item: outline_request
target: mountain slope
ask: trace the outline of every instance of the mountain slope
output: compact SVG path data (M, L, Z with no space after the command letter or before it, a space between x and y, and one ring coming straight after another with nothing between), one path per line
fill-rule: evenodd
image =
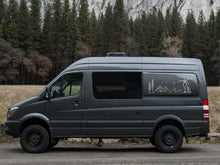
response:
M149 12L151 12L155 7L158 11L160 9L163 13L165 16L167 8L168 9L172 9L174 5L175 1L173 0L124 0L124 2L125 8L129 15L129 17L131 17L135 18L144 11L148 13ZM185 19L188 12L189 11L193 11L194 14L196 19L197 19L201 10L203 10L204 14L207 20L209 17L210 11L213 9L215 13L219 8L220 10L220 0L213 0L213 4L211 4L211 0L176 0L176 5L177 3L178 10L181 14L181 16ZM89 5L90 7L90 11L93 7L94 8L98 16L100 12L105 12L106 6L107 8L108 3L110 3L114 6L115 0L88 0ZM81 0L77 0L79 4L79 2Z
M135 18L137 17L144 11L147 13L152 11L153 8L156 8L158 10L160 9L163 13L165 15L167 9L172 9L174 5L175 1L173 0L124 0L124 3L125 9L128 13L129 17ZM206 19L208 19L210 14L211 9L212 10L216 13L219 8L220 10L220 0L176 0L176 5L177 3L178 11L182 14L180 15L185 19L188 12L188 11L192 11L194 14L196 19L198 19L199 13L202 9ZM97 16L99 16L102 12L104 13L109 2L113 7L114 5L116 0L88 0L89 8L91 12L94 7ZM54 0L41 0L41 4L42 8L41 7L42 14L44 14L44 10L45 8L48 3L52 4ZM80 0L76 0L76 5L78 9L79 7ZM70 4L72 4L73 0L70 0ZM18 0L19 3L20 0ZM60 0L63 1L65 0Z

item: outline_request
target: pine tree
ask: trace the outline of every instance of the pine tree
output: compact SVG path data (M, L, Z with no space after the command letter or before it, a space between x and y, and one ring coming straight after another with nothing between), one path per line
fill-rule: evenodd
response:
M73 0L72 4L72 8L71 13L72 11L72 16L76 21L77 15L76 2L76 0Z
M145 26L148 26L145 28L148 28L148 33L145 35L147 36L146 40L148 56L159 56L160 54L160 42L161 36L159 35L158 26L158 22L157 17L156 10L153 10L153 13L149 14L147 22L149 23Z
M104 25L104 21L105 19L103 13L101 13L100 17L98 19L96 29L96 41L95 48L97 49L93 50L96 52L93 52L93 55L98 56L105 56L105 55L107 51L106 49L105 51L104 44L104 27L103 29Z
M197 39L196 41L197 35L197 24L194 17L193 13L188 13L186 20L186 22L185 26L183 30L183 42L182 53L184 57L194 57L197 53L198 55L197 43Z
M52 30L52 36L53 56L52 55L51 59L54 65L53 66L53 72L51 73L51 77L53 77L57 75L61 70L59 69L61 68L59 62L60 57L61 59L61 40L60 42L61 34L61 28L62 8L61 1L59 0L54 0L53 7L53 13Z
M81 0L80 3L79 15L78 19L78 23L80 35L80 41L85 43L88 44L90 39L89 32L89 26L90 28L89 20L89 16L88 1L86 0Z
M72 43L73 41L72 45L73 44L72 56L71 58L73 63L75 61L75 57L74 54L76 50L76 46L78 41L79 41L79 30L77 22L77 17L76 4L75 0L73 0L72 7L71 15L70 17L71 23L71 27L72 31L71 29L73 35L73 39Z
M161 11L160 9L157 14L157 22L158 32L161 37L162 35L165 31L166 24L165 21L164 17Z
M170 34L172 37L179 36L180 38L181 34L181 30L182 22L180 14L178 11L176 4L175 2L175 6L173 7L170 23Z
M134 38L138 46L138 56L147 56L148 54L147 42L148 36L148 30L149 32L148 25L147 16L145 12L143 12L141 16L141 18L137 18L134 23Z
M97 22L98 24L96 17L95 10L93 9L91 14L90 21L90 35L91 39L90 40L90 44L92 55L92 56L96 56L97 52L96 50L97 48Z
M215 39L215 15L213 9L210 14L209 20L208 21L208 25L210 38L214 41Z
M211 60L213 65L213 70L215 73L215 75L218 81L218 85L220 86L220 40L218 40L217 44L218 42L218 44L215 54L212 58Z
M5 14L5 22L7 26L12 20L15 20L16 23L17 19L16 21L17 17L18 11L18 4L16 0L9 0L9 3L6 9Z
M40 5L40 0L31 0L31 6L29 24L29 49L31 50L35 50L40 51L41 35L41 22Z
M18 37L19 45L18 43L19 48L24 49L22 50L27 51L28 47L28 33L29 27L28 29L29 23L28 24L29 13L28 8L26 2L26 0L21 0L20 2L20 6L19 6L17 22L18 32Z
M5 8L4 0L0 0L0 27L2 25L2 21L4 16Z
M64 2L63 11L61 19L61 39L60 37L61 45L61 59L58 61L60 61L61 69L60 67L61 71L63 69L71 63L72 63L73 59L70 58L73 57L73 50L75 45L73 45L74 41L74 34L72 30L71 10L69 4L69 0L65 0Z
M17 48L18 46L18 38L17 23L16 25L14 18L9 24L7 27L6 32L7 36L6 34L6 40L11 43L14 48Z
M3 38L3 28L1 23L0 26L0 38Z
M209 53L209 51L207 45L207 41L209 40L208 33L208 29L207 24L206 24L204 15L202 10L201 10L199 15L198 22L198 27L197 40L197 44L198 54L195 55L195 57L199 58L204 62L202 63L206 63L206 57Z
M130 34L129 34L132 38L134 35L134 21L132 17L130 17L129 20L129 28Z
M169 35L171 34L171 18L170 9L167 9L166 12L165 20L166 28L166 34Z
M18 42L17 25L17 20L18 8L18 4L16 0L10 0L9 3L8 7L6 9L3 21L3 37L6 41L11 42L12 42L13 46L17 47L18 46Z
M142 24L143 28L141 31L143 34L145 38L143 43L141 44L144 46L141 46L146 50L145 55L150 56L159 56L161 55L162 45L163 38L165 37L164 35L165 27L165 23L162 12L159 10L157 13L155 8L154 10L153 8L153 12L147 15L146 17L145 13L142 17ZM146 44L147 48L144 48L145 46Z
M199 15L198 21L198 25L197 42L197 47L198 53L193 57L200 58L202 60L205 70L207 77L209 77L208 74L209 76L208 72L210 71L209 66L210 61L209 58L210 58L209 51L209 47L207 43L210 39L209 37L208 26L206 22L205 23L205 19L202 9Z
M127 49L125 49L127 44L129 33L129 29L128 18L127 14L124 9L124 5L123 0L116 0L113 12L114 18L113 22L114 24L114 42L115 40L114 47L115 51L124 51Z
M216 19L215 30L215 36L217 40L220 40L220 8L217 13Z
M46 8L44 19L42 35L42 40L41 53L50 58L51 60L53 51L52 44L52 9L49 3Z
M158 41L158 47L157 45L158 49L158 56L162 55L161 54L161 50L163 49L163 41L166 36L166 23L162 13L160 9L157 14L157 29L158 33L157 31L158 38L156 39L158 39L157 43Z
M3 20L4 16L5 8L4 0L0 0L0 38L4 37L3 36Z
M213 69L215 73L216 77L218 80L218 85L220 85L220 8L217 13L216 20L215 29L215 33L217 34L215 34L217 42L217 46L216 51L214 57L212 57L212 64L214 64Z
M209 48L208 53L206 56L206 62L204 66L205 70L207 77L206 75L207 81L207 83L211 84L215 83L216 79L215 78L215 74L211 68L213 67L212 64L211 60L215 53L216 48L216 44L217 40L216 42L215 29L216 25L214 24L216 24L215 20L216 22L214 11L212 10L210 14L210 16L208 22L208 26L209 38L207 47Z
M105 50L107 52L111 52L115 51L114 48L114 40L113 36L114 30L114 26L113 22L114 22L112 7L109 3L106 9L105 16L104 14L103 27L102 42L103 44L102 49L103 47L103 51ZM106 52L102 52L104 53Z

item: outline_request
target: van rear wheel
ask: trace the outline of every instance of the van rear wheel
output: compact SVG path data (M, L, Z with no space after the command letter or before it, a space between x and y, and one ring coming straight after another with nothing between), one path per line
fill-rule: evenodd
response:
M46 129L43 127L39 125L32 125L27 127L22 131L20 139L20 143L22 147L23 150L29 153L39 153L43 152L48 148L49 142L49 135Z
M183 137L182 133L178 127L170 125L166 125L161 127L157 130L157 131L155 135L155 139L154 141L156 146L159 151L167 153L172 153L176 152L181 148L183 141Z

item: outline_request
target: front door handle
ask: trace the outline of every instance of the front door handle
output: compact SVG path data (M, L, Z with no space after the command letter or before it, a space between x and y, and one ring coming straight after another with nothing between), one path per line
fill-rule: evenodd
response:
M80 101L76 101L72 103L75 105L73 106L78 106L82 104L82 102Z

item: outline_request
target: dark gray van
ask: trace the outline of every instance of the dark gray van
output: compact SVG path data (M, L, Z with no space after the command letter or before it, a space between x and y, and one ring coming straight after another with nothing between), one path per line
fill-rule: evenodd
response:
M20 137L20 142L22 147L25 151L30 153L43 152L47 149L56 145L59 139L72 137L91 138L149 138L152 144L158 148L160 152L176 152L181 148L183 141L183 137L187 138L195 136L206 137L209 132L209 112L206 82L202 62L198 59L181 58L137 57L90 57L79 60L68 67L62 72L41 91L38 95L24 101L16 104L9 108L5 130L7 134L15 137Z

